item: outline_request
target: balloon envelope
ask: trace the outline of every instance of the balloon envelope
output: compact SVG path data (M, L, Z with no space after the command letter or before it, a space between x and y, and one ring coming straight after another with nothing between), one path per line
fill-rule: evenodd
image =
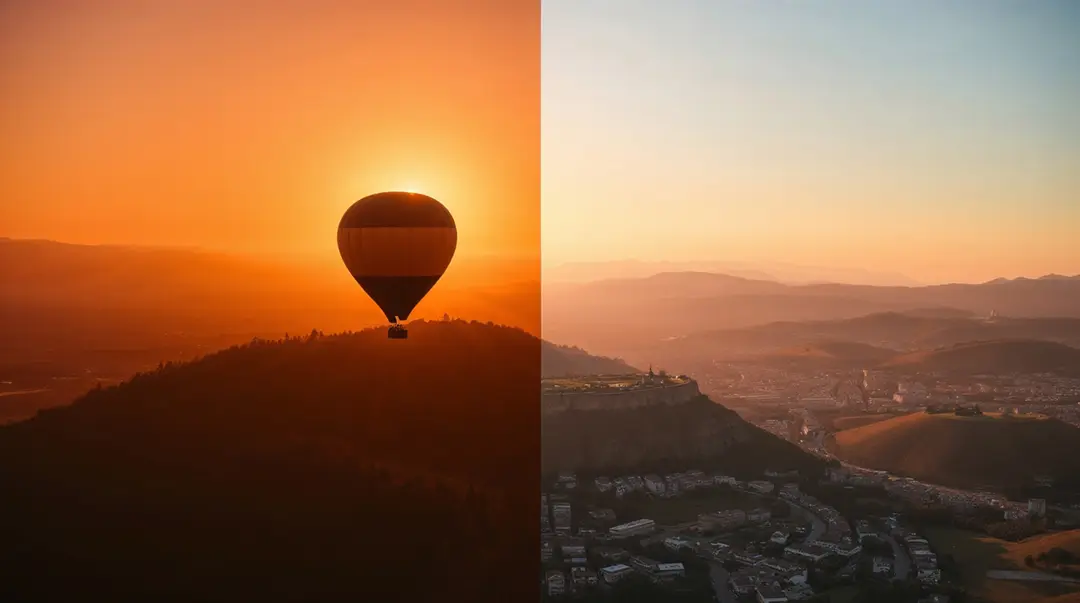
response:
M436 200L420 193L386 192L368 196L354 203L344 214L338 228L338 247L344 263L361 288L372 298L392 323L405 319L442 276L453 257L457 241L456 225L450 212Z

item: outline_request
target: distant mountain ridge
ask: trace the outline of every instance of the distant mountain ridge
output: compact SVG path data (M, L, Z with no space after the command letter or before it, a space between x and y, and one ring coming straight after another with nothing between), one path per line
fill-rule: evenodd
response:
M314 327L329 332L363 328L384 323L383 315L342 266L334 261L299 263L192 249L107 245L80 245L41 240L0 239L0 334L0 352L32 357L43 347L58 350L78 348L141 348L176 344L178 339L307 331ZM484 262L456 258L441 281L421 303L411 318L438 319L444 314L477 318L521 327L539 334L540 304L539 264Z
M1076 367L1075 353L1080 346L1080 319L1067 318L997 319L993 321L936 314L926 315L890 312L834 321L780 322L748 328L700 333L663 342L640 352L658 362L687 364L697 362L702 358L795 366L841 369L887 367L897 369L991 372L1052 372L1069 375Z
M841 284L795 285L700 272L659 273L645 278L611 279L585 283L545 283L544 300L544 337L557 342L578 344L601 353L631 357L633 352L665 339L712 331L748 328L782 321L798 323L845 320L873 314L910 313L943 318L946 314L988 317L994 314L1012 319L1051 318L1080 319L1080 278L1021 279L983 284L957 284L916 287L879 287Z
M902 274L869 270L814 267L778 262L685 261L662 261L622 260L616 261L569 262L555 264L544 269L544 279L549 282L581 282L625 278L642 278L665 272L682 272L691 271L719 273L750 279L769 280L791 284L804 284L816 282L844 282L871 285L897 285L914 286L920 283Z

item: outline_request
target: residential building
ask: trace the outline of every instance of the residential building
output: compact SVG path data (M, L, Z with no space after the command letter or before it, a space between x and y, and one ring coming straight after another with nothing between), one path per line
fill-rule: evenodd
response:
M722 475L714 475L714 481L716 485L727 485L733 487L737 485L737 481L734 477L730 476Z
M586 549L585 542L580 539L565 539L561 545L561 553L564 558L575 557L584 557L586 554Z
M1033 498L1028 500L1028 513L1030 517L1036 518L1045 516L1047 507L1045 499L1037 499Z
M611 566L605 567L600 570L600 573L604 582L608 584L614 584L634 573L634 571L630 566L623 564L617 564Z
M765 557L757 553L753 553L745 551L737 551L732 554L731 558L736 561L745 565L751 566L755 566L764 561Z
M759 585L756 589L758 603L787 603L788 599L785 593L780 589L776 587L768 585Z
M756 586L756 582L751 577L738 574L736 575L732 575L729 579L729 586L735 594L741 596L748 595L754 592Z
M616 538L624 538L651 533L655 528L655 523L653 520L644 518L615 526L609 529L609 533Z
M693 549L694 547L693 543L683 538L675 537L669 537L664 540L664 546L670 550L674 551L678 551L686 549Z
M594 586L598 584L598 577L596 572L584 567L574 567L571 571L571 578L574 584L580 586Z
M597 547L592 551L605 562L611 562L616 564L628 560L630 556L629 552L624 549L615 547Z
M830 555L831 552L819 544L812 542L803 542L790 545L785 548L785 553L803 559L813 562L819 561Z
M761 567L767 568L775 571L783 581L789 584L801 584L806 583L808 576L806 568L796 563L783 559L768 558L761 563Z
M563 596L566 592L566 579L563 573L557 570L552 570L547 573L546 582L549 596Z
M685 575L685 569L683 563L661 563L652 568L651 577L654 581L667 581L684 577Z
M647 557L641 556L630 556L629 565L636 570L647 575L653 572L659 564L657 561Z
M775 485L771 482L762 480L756 480L748 483L748 487L756 492L763 494L771 493L775 489Z
M756 508L746 513L747 520L754 523L762 523L771 519L771 511L764 508Z
M569 535L571 530L571 505L567 502L557 502L552 505L552 514L554 522L554 531L561 535Z

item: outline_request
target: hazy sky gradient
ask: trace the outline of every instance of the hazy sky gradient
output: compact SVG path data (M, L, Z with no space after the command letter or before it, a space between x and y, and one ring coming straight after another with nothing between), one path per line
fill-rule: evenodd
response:
M540 6L532 2L431 0L5 0L0 11L0 236L54 239L69 242L193 246L258 253L302 253L337 259L336 228L343 212L355 199L384 190L415 189L435 196L453 212L459 224L459 255L539 256Z
M1080 3L1071 1L924 1L548 0L544 2L542 66L543 247L545 262L629 258L654 259L771 260L895 270L924 281L977 281L1000 276L1080 272Z

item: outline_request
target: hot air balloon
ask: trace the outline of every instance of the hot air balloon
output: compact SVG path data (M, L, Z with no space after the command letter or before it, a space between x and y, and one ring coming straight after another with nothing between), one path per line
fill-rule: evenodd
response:
M389 337L393 339L407 339L407 330L397 322L407 320L411 312L439 280L453 259L457 241L456 224L450 212L437 200L423 194L400 192L384 192L368 196L354 203L344 214L338 228L338 247L345 265L360 286L381 309L390 323Z

